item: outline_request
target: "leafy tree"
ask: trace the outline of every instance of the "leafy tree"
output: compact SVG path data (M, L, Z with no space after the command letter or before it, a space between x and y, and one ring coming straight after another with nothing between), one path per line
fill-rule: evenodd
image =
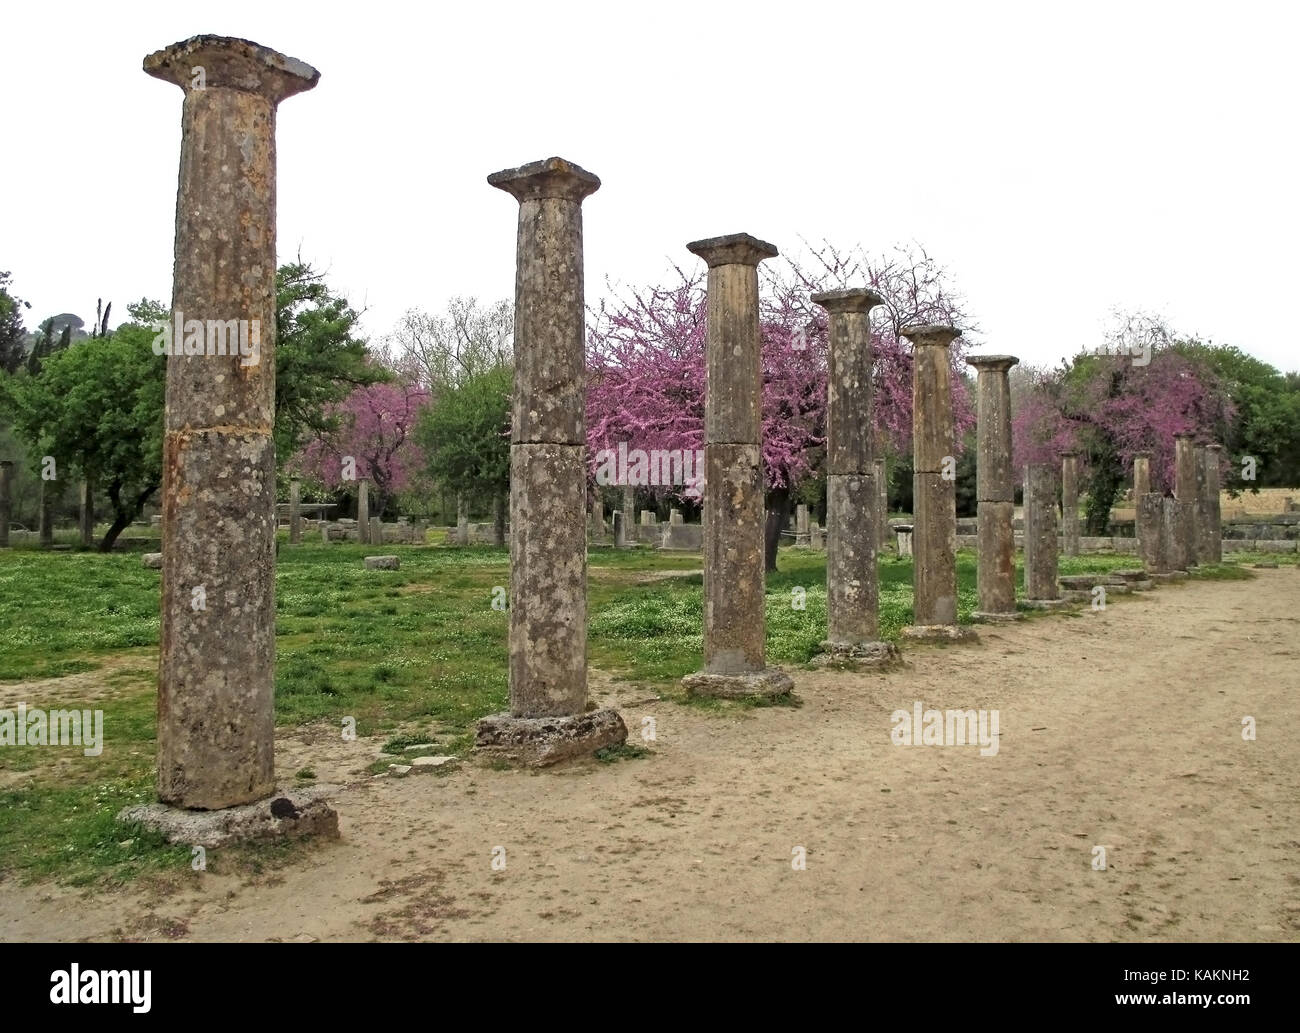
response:
M493 496L497 501L498 544L503 536L504 510L502 501L509 488L512 373L508 367L498 365L463 378L459 384L440 391L422 415L415 435L427 459L427 469L433 479L457 492Z
M277 272L276 419L274 434L278 457L294 456L309 438L324 438L339 428L342 411L338 407L355 389L388 380L390 373L379 364L368 361L365 341L356 335L360 314L324 283L324 276L300 260L281 266Z
M382 514L390 498L405 487L413 474L425 463L414 438L414 431L421 412L429 403L429 392L416 382L405 378L357 387L330 415L338 427L326 436L313 440L290 465L333 491L343 485L343 457L352 457L355 462L355 478L368 480L374 487L373 513Z
M30 303L10 293L9 286L11 275L8 271L0 271L0 371L11 375L22 365L26 352L23 310L30 309Z

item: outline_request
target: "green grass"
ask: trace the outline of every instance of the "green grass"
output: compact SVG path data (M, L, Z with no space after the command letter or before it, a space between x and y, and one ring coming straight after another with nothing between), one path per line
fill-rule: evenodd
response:
M0 875L83 883L121 880L189 866L189 852L117 824L113 817L123 806L153 798L160 572L142 567L137 553L54 552L15 548L0 553L0 681L47 679L109 668L93 678L69 682L66 697L43 693L39 705L104 709L105 749L99 757L84 757L79 747L0 747ZM277 573L276 721L284 726L355 719L358 734L383 736L387 753L427 741L454 755L470 750L475 719L507 707L507 612L492 609L493 588L508 586L508 551L492 547L389 547L402 558L400 571L366 571L362 566L363 546L316 543L280 551ZM677 680L702 666L702 581L700 556L592 547L589 556L589 652L591 665L685 703ZM785 548L766 585L767 651L772 663L796 667L812 658L826 629L825 553ZM880 566L881 636L892 639L912 620L912 562L886 557ZM1137 566L1136 557L1094 555L1061 560L1062 575ZM959 618L965 622L976 605L974 552L958 555ZM1236 554L1220 567L1196 569L1197 578L1252 577L1244 564L1285 557ZM691 705L733 712L750 704L694 700ZM634 744L600 758L609 761L644 755ZM316 774L305 767L285 779L308 783ZM774 705L799 705L797 696Z

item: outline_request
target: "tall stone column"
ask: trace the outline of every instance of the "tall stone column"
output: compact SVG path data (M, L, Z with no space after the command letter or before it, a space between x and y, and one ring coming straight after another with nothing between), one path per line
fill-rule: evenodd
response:
M1150 453L1144 452L1134 454L1133 469L1133 495L1135 506L1139 503L1143 496L1151 492L1150 467Z
M80 497L79 518L80 544L85 548L89 548L93 545L94 529L93 482L88 478L84 478L81 482L79 488Z
M1054 464L1030 464L1027 468L1024 493L1025 553L1025 574L1026 604L1037 609L1049 609L1069 605L1060 595L1059 583L1056 475Z
M707 262L706 424L704 512L704 671L686 677L682 683L692 695L731 697L784 695L794 687L789 674L766 666L764 530L766 521L761 461L761 349L757 264L778 254L776 247L744 233L690 242L687 249Z
M1165 498L1158 493L1147 492L1137 497L1136 530L1140 557L1148 575L1163 575L1169 573L1167 542L1163 527Z
M197 354L176 339L167 360L162 493L163 560L158 717L158 796L166 804L209 811L258 801L274 793L275 472L276 216L276 113L281 100L315 86L320 74L307 64L245 40L200 35L146 57L143 70L184 90L172 308L176 325L207 327L206 348ZM285 823L320 821L315 831L337 831L337 816L321 803L283 818ZM211 328L226 325L225 343ZM235 321L245 321L233 346Z
M1162 526L1161 531L1166 560L1171 571L1185 575L1188 567L1192 565L1189 554L1190 538L1192 529L1188 511L1190 503L1181 501L1174 497L1163 497L1162 502Z
M370 511L368 481L361 478L358 482L357 525L357 539L360 544L370 544Z
M1079 556L1081 548L1079 514L1079 452L1069 451L1062 454L1062 506L1064 551L1067 556Z
M1217 564L1222 563L1221 471L1221 455L1224 449L1218 444L1207 445L1202 454L1203 471L1201 481L1203 488L1201 512L1202 543L1198 556L1202 562Z
M302 536L301 503L301 482L299 478L295 477L290 479L289 542L294 545L301 544Z
M877 489L876 524L878 545L880 549L886 548L890 543L890 531L888 521L888 489L886 461L882 458L876 458L873 462Z
M511 447L509 688L511 712L482 719L477 727L476 744L481 751L519 763L544 764L626 741L626 727L615 710L587 711L587 599L585 413L585 351L582 201L601 186L598 177L563 159L552 158L489 175L487 183L509 193L519 202L515 314L515 368Z
M49 548L53 546L53 531L54 515L53 510L57 493L52 488L53 482L42 478L41 482L39 506L39 543L41 548Z
M879 593L877 559L879 494L876 479L876 465L872 455L873 367L869 319L870 310L884 302L875 291L861 288L812 294L811 300L829 313L829 368L827 398L827 585L828 637L820 646L831 657L876 662L886 662L897 656L896 647L879 639Z
M1185 561L1178 569L1197 565L1198 528L1198 508L1197 473L1198 465L1195 452L1194 435L1190 434L1175 435L1175 483L1174 494L1177 504L1174 519L1174 531L1180 540L1175 547Z
M12 473L14 464L12 460L0 460L0 548L6 548L10 546L10 526L12 519Z
M1018 358L1006 354L968 357L966 362L977 369L978 415L977 495L978 534L978 609L974 619L986 622L1004 622L1022 618L1016 607L1016 580L1014 526L1014 480L1012 464L1012 423L1009 369L1018 363Z
M913 539L914 586L914 624L902 630L905 637L923 639L975 639L974 631L957 625L956 522L956 481L944 476L946 466L955 461L949 348L960 332L955 327L926 325L902 330L913 343L914 524Z

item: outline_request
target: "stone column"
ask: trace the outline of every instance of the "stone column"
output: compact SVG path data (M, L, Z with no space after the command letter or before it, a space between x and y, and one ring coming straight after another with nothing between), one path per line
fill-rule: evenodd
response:
M829 312L829 365L827 399L827 589L828 637L820 646L830 659L849 658L878 662L894 659L897 649L879 637L879 592L877 560L879 494L876 479L876 464L871 454L873 359L870 337L869 312L884 301L875 291L859 288L813 294L811 300Z
M1027 468L1024 493L1025 553L1025 576L1026 604L1037 609L1049 609L1068 605L1067 601L1061 599L1058 578L1058 538L1057 521L1056 476L1054 464L1030 464Z
M704 671L685 677L683 684L692 695L733 697L786 695L794 686L789 674L765 665L765 575L764 552L765 506L761 462L761 351L757 264L778 254L776 248L745 233L691 242L687 249L707 262L706 426L704 512Z
M290 544L301 544L302 536L301 503L301 483L299 478L295 477L290 479L290 491L289 538Z
M1222 563L1221 471L1222 446L1217 444L1206 445L1202 455L1203 469L1203 488L1201 512L1202 545L1198 555L1202 562L1217 564Z
M1197 565L1198 525L1197 457L1195 453L1194 434L1180 434L1175 436L1175 483L1174 494L1177 504L1174 520L1175 532L1181 540L1175 548L1185 561L1175 569L1183 569Z
M949 348L960 332L952 326L926 326L910 327L902 331L913 343L914 530L913 535L914 578L914 626L903 629L904 637L926 639L975 639L975 632L957 624L956 523L955 481L943 477L947 459L955 462Z
M670 526L682 525L684 522L682 511L678 509L670 509L669 522Z
M81 545L86 548L90 548L93 544L94 538L93 482L88 478L84 478L80 484L80 494L79 525Z
M1189 504L1172 497L1163 497L1162 502L1162 526L1161 531L1166 560L1172 572L1185 574L1191 562L1188 553L1191 528L1188 516Z
M367 540L370 545L379 546L384 545L382 518L378 516L374 516L370 518L368 529L368 536Z
M878 545L882 549L890 545L890 531L888 521L888 489L886 461L882 458L878 458L873 461L875 478L877 487L876 527L878 535Z
M1151 492L1150 467L1150 453L1144 452L1134 454L1133 469L1133 495L1135 506L1139 503L1143 496Z
M10 546L10 526L12 518L12 482L13 460L0 460L0 547L6 548Z
M977 369L978 415L977 496L978 532L978 609L974 619L986 622L1004 622L1019 619L1022 615L1016 610L1016 584L1014 523L1014 480L1012 468L1012 426L1009 371L1018 361L1017 357L1002 355L970 356L966 362Z
M510 548L509 713L484 718L477 726L476 744L480 751L518 763L537 765L584 754L625 741L627 730L616 710L587 711L587 584L585 416L585 351L582 201L600 187L599 178L564 159L552 158L489 175L489 184L509 193L518 201L513 400L511 449Z
M368 483L365 479L360 479L358 483L357 520L357 539L359 544L370 544L370 513Z
M796 520L795 524L796 534L796 545L806 547L810 544L809 540L810 528L810 518L809 507L805 504L796 504Z
M1136 534L1138 539L1139 555L1148 574L1163 575L1169 572L1167 545L1163 531L1164 498L1158 493L1147 492L1137 497Z
M1078 556L1080 552L1080 544L1078 464L1079 452L1068 451L1062 454L1062 506L1064 551L1067 556Z
M601 498L597 497L593 500L591 508L592 534L598 541L604 541L606 533L604 517L604 510Z
M213 810L257 801L274 793L275 466L276 222L276 108L283 99L314 87L320 74L305 63L247 41L200 35L146 57L144 71L184 89L172 308L176 325L208 327L205 353L193 354L176 340L167 361L162 493L163 560L158 715L158 796L178 808ZM240 321L239 347L214 348L213 321ZM276 829L321 812L313 806L286 818ZM337 816L320 803L337 832Z
M39 543L41 548L49 548L53 546L53 528L54 516L53 511L56 493L51 487L52 482L42 478L41 483L39 505Z
M635 495L634 488L630 485L624 485L622 499L623 529L626 543L630 544L636 540L637 534L635 526L636 521L635 508Z
M626 546L625 533L625 524L624 513L620 510L616 510L612 512L614 548L622 548Z

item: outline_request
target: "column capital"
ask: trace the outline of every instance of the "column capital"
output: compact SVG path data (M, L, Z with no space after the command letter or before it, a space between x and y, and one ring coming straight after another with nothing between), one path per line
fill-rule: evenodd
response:
M901 331L901 335L911 339L915 347L928 346L948 348L955 339L961 335L961 331L955 327L947 325L929 324L906 327Z
M1079 450L1073 449L1065 450L1059 453L1062 459L1077 458L1082 454Z
M1225 451L1224 445L1217 443L1211 443L1203 447L1208 451L1217 453Z
M868 288L851 288L813 293L810 300L833 314L861 312L866 314L873 308L885 303L885 299L875 291Z
M550 157L514 168L506 169L487 176L488 184L511 194L520 202L550 198L567 200L578 203L599 189L601 182L597 176L574 163L558 157Z
M763 260L775 257L780 253L775 246L745 233L738 233L694 241L687 244L687 250L705 260L710 269L721 266L737 264L756 267Z
M1180 433L1175 433L1173 436L1175 441L1184 440L1194 440L1196 436L1194 432L1184 432Z
M1150 460L1152 457L1152 452L1148 450L1142 450L1133 453L1132 459L1143 459Z
M1019 363L1018 357L1007 355L969 355L965 360L968 364L975 367L980 373L991 372L1005 372Z
M212 35L198 35L150 54L144 59L143 69L147 74L180 86L187 94L207 89L231 89L263 96L275 104L292 95L312 89L319 80L320 72L308 64L251 41L238 38Z

